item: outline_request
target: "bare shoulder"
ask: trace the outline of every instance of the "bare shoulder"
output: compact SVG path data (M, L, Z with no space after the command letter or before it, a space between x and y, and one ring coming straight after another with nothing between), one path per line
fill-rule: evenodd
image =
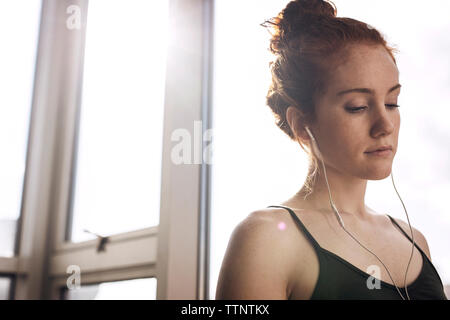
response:
M414 242L422 249L429 259L431 261L430 251L428 245L427 241L424 235L417 229L411 226L412 228L413 233L414 237ZM411 236L411 232L410 227L408 223L401 219L392 217L408 235L410 238Z
M287 229L284 224L288 223L286 215L276 214L274 210L268 208L252 212L235 227L230 238L222 264L219 276L216 293L216 299L288 299L290 290L290 277L292 265L291 241L289 232L283 232Z

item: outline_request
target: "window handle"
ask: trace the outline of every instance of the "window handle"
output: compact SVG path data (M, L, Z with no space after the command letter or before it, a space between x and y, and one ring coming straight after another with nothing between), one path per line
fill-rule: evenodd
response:
M82 230L87 233L91 234L95 236L99 239L99 242L96 250L97 252L106 251L106 244L109 240L109 237L107 236L103 236L96 233L90 231L86 229Z

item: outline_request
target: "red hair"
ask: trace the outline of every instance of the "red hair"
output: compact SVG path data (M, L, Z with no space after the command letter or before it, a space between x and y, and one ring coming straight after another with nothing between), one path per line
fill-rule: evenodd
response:
M276 123L291 139L295 140L294 134L286 120L286 111L289 106L297 107L308 121L315 118L314 103L316 95L322 93L326 90L328 74L336 64L345 62L346 52L350 45L355 44L381 45L385 48L396 64L394 54L398 51L387 44L380 32L364 22L344 17L336 17L337 9L332 1L316 0L296 0L290 2L277 16L260 24L270 29L272 37L270 41L270 50L276 57L275 61L271 62L272 83L267 94L266 103L272 110L277 121Z

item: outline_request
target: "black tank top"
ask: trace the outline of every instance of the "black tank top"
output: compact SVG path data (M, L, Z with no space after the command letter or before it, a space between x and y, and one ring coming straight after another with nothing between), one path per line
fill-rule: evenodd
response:
M333 299L337 300L352 299L356 300L369 299L380 299L385 300L398 299L402 299L394 285L383 281L379 280L380 288L369 289L367 282L370 275L337 255L321 247L308 231L291 208L283 206L268 206L282 208L288 210L294 221L312 244L319 260L319 275L312 295L310 300L318 300ZM438 273L430 260L417 244L414 244L422 256L422 268L419 275L413 283L407 286L408 294L411 300L447 300L444 291L443 285ZM393 218L388 215L390 219L411 242L413 241L408 235L397 223ZM405 287L399 288L401 294L407 299Z

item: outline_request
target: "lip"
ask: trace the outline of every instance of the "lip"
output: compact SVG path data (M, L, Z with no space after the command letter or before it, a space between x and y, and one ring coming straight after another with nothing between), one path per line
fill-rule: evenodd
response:
M367 152L365 153L372 156L387 157L391 156L392 152L392 150L390 149L384 149L386 150L382 150L370 152Z
M364 152L367 153L371 153L383 151L389 150L392 151L392 146L386 145L387 146L382 146L375 149L373 149L370 151Z

